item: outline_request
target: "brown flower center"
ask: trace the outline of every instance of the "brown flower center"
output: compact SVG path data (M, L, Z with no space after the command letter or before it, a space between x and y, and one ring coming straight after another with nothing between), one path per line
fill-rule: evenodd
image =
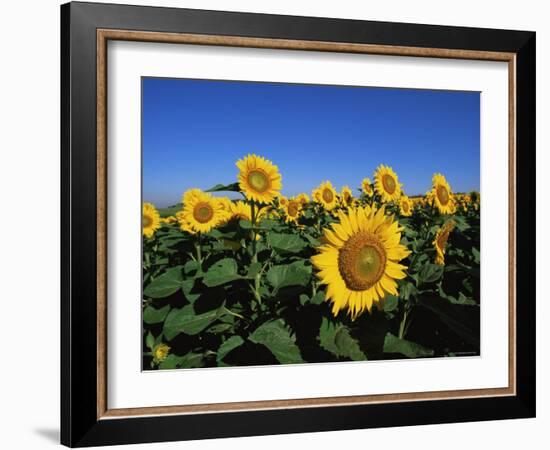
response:
M269 178L263 170L259 169L254 169L249 172L247 179L250 186L256 191L262 193L269 189L270 185Z
M449 201L449 193L446 187L442 185L438 185L436 189L436 194L439 201L443 206L447 205Z
M322 197L325 202L327 203L331 203L334 199L334 195L331 189L327 188L324 188L322 193Z
M212 207L209 203L203 202L199 202L194 208L193 212L193 216L195 220L201 223L207 223L212 219L214 215L214 211Z
M385 173L382 177L382 183L386 192L388 192L390 195L394 193L396 189L396 182L392 175L386 174Z
M298 214L299 210L298 203L294 201L290 201L288 205L287 212L288 216L292 217L296 217Z
M152 218L148 215L144 215L146 214L142 215L142 227L145 228L149 227L151 226L153 222Z
M386 252L380 240L372 234L365 232L360 232L349 238L340 250L338 258L338 263L339 271L346 285L350 290L359 291L367 290L378 282L384 273L386 265Z
M407 201L403 201L402 204L402 208L405 213L408 213L409 211L409 203Z

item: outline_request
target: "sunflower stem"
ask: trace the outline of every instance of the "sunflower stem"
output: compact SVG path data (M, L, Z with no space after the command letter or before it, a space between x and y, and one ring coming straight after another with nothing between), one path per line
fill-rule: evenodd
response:
M408 314L409 310L406 304L403 311L403 316L400 325L399 329L398 336L399 339L403 339L405 335L406 331L406 327Z
M252 263L257 263L258 261L257 247L256 242L257 238L256 219L256 215L255 202L251 201L251 212L252 234ZM254 296L261 306L262 302L260 291L260 282L261 274L259 271L254 278L254 288L253 286Z
M201 235L200 231L197 235L197 239L195 242L195 247L197 255L196 261L198 262L199 266L199 267L202 271L202 261L203 263L202 254L201 239Z

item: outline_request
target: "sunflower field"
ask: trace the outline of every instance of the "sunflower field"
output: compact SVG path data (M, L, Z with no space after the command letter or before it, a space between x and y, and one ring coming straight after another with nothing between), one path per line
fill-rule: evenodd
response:
M480 197L477 192L455 194L443 174L434 174L427 194L408 198L396 173L385 164L376 168L372 181L367 177L354 189L345 185L338 193L329 181L324 181L311 192L288 198L282 195L282 176L275 164L261 156L247 155L236 163L234 183L219 184L206 190L191 189L183 193L181 205L164 211L147 202L143 206L142 222L143 234L143 369L148 370L231 366L465 356L480 355L480 295L479 278L480 256Z

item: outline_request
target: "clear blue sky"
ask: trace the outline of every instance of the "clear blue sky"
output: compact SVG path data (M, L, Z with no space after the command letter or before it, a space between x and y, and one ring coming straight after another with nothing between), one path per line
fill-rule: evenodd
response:
M432 174L439 171L446 176L455 192L479 189L480 137L480 101L478 92L467 92L247 82L144 78L142 106L143 199L161 207L178 203L184 190L194 187L207 189L218 183L231 183L236 181L237 174L236 161L251 152L268 158L278 166L283 178L283 193L290 196L303 192L308 193L322 181L330 180L338 190L347 183L355 191L364 177L372 177L375 168L381 163L391 166L397 173L408 195L424 194L430 187Z

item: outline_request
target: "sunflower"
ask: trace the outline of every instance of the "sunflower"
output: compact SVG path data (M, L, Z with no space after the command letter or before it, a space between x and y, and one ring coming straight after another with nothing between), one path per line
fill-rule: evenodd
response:
M277 166L270 161L262 157L252 154L245 157L237 162L236 164L240 171L238 177L240 189L245 195L247 199L263 203L271 203L282 188L282 179Z
M318 275L322 283L327 285L326 296L332 303L332 312L335 317L341 310L346 309L353 319L366 310L371 311L373 304L380 306L387 294L398 295L396 279L404 279L406 266L397 263L409 255L410 251L400 243L402 229L392 216L386 216L384 208L366 207L349 208L347 212L339 212L339 221L324 230L324 239L326 243L319 248L320 253L312 257L312 263L319 270Z
M160 216L154 205L150 203L144 203L142 211L142 232L145 237L150 239L154 234L160 227Z
M404 195L402 195L399 201L399 203L401 215L406 217L412 215L413 203L409 198L408 196Z
M453 195L449 184L442 174L437 173L433 175L432 182L432 190L428 192L427 196L434 206L436 206L441 214L452 214L456 209L454 203Z
M288 203L284 209L285 213L285 221L291 223L289 222L297 223L302 211L302 205L297 198L293 198L288 201Z
M160 218L160 223L167 224L171 224L177 222L177 220L175 216L166 216L168 217Z
M214 197L210 194L193 188L192 192L186 192L183 197L185 201L183 208L183 215L182 219L196 232L207 232L228 219L229 214L225 209L224 201Z
M161 343L154 347L153 352L153 359L156 364L157 364L165 360L169 354L170 348L167 344Z
M450 233L455 227L455 223L452 219L445 222L441 228L437 232L433 244L436 251L435 263L439 265L444 265L444 258L445 254L446 246Z
M310 200L309 196L305 193L301 193L295 197L298 202L303 205L304 205L310 202Z
M375 179L375 187L376 191L381 197L383 202L398 201L401 195L401 185L398 180L397 174L389 166L380 165L376 170L374 177Z
M176 214L176 218L178 222L180 230L191 234L196 234L196 232L187 219L185 214L183 210L182 211L178 211Z
M280 195L276 198L278 199L278 203L281 208L286 208L284 207L288 205L288 198L282 195Z
M348 187L350 186L345 186L342 188L341 195L342 203L347 206L351 206L353 202L353 195L352 190Z
M373 195L374 191L373 192L373 187L370 179L368 178L364 178L362 181L361 185L363 193L370 197Z
M322 204L325 209L329 211L333 210L337 205L338 199L337 194L335 190L330 181L323 182L315 191L313 195L316 201Z

